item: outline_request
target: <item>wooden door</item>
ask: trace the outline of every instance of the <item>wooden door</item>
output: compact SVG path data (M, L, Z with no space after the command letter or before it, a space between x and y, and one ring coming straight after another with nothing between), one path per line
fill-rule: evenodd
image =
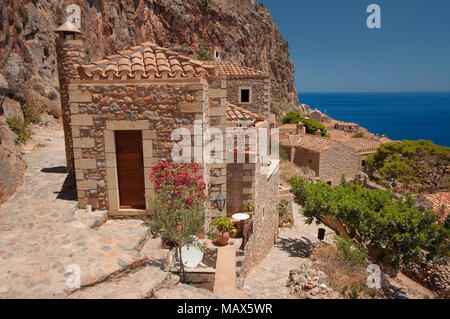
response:
M142 135L142 131L115 131L116 152L119 188L120 204L120 208L123 209L129 208L136 209L145 209L145 186L143 160Z

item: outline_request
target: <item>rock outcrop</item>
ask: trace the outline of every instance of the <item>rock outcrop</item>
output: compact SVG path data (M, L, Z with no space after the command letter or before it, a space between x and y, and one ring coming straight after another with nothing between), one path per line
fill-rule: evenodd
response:
M275 112L288 109L298 103L294 85L294 68L289 56L288 44L278 30L270 13L263 5L252 0L193 0L189 1L171 0L122 0L114 1L100 0L96 1L78 0L82 13L82 30L85 36L84 51L86 60L97 60L116 51L147 40L153 41L162 46L193 55L200 59L213 59L213 52L218 51L222 59L229 60L269 72L272 80L272 94L276 103L273 108ZM4 0L0 14L0 69L5 66L8 70L7 79L10 83L17 79L36 78L47 87L57 87L57 72L54 30L65 20L64 8L74 1L42 0L38 1L20 0ZM23 71L20 60L24 61L27 73Z
M10 130L3 117L0 115L0 204L2 203L14 193L18 187L22 184L26 167L26 165L23 159L21 151L17 141L18 139L15 133Z
M332 288L328 287L325 281L327 277L325 273L317 269L311 261L308 260L298 268L290 270L289 275L289 279L286 286L289 287L292 294L296 295L301 298L308 299L336 299L340 298L339 293L335 292Z

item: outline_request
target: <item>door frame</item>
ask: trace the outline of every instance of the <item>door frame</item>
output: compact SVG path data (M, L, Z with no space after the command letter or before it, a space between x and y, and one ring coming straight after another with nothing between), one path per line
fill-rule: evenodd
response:
M115 137L115 131L122 130L142 130L142 141L144 164L145 196L150 198L154 193L154 185L149 181L152 165L157 161L153 156L153 141L156 140L156 133L149 129L149 120L136 120L134 121L107 121L104 133L104 145L106 164L106 179L107 197L108 215L113 216L134 216L144 212L144 211L136 209L120 209L120 202L116 152ZM146 213L150 210L146 200Z

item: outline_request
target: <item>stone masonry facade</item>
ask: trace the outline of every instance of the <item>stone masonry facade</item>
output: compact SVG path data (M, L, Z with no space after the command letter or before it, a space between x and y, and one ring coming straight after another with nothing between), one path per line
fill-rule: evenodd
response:
M68 86L71 80L79 78L78 72L76 68L84 63L84 57L82 51L83 42L80 40L66 40L59 38L56 42L56 48L58 64L58 75L60 88L61 100L62 117L66 148L66 159L68 172L74 175L74 159L72 139L72 133L70 123L71 122L68 91Z
M240 107L245 108L256 114L268 116L270 112L270 80L262 78L227 78L227 98L228 102L235 105ZM250 89L250 102L246 103L241 103L240 98L240 89Z
M278 232L278 227L279 217L278 213L279 193L279 161L273 161L269 167L261 167L261 163L251 164L244 165L253 165L255 174L255 178L254 187L250 188L245 188L246 192L254 194L255 198L255 212L253 216L253 233L248 242L245 249L245 253L242 265L242 270L241 275L245 276L251 268L260 262L267 254L276 240ZM251 168L249 166L244 168Z
M333 186L337 185L341 182L342 174L345 174L346 178L354 179L358 171L360 171L360 157L356 150L344 144L340 143L324 151L320 154L319 175L318 173L319 178L327 182L331 182Z

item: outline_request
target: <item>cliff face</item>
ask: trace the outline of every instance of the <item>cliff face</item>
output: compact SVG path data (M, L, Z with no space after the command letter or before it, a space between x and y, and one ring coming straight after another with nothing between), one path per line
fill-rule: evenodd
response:
M42 0L2 0L4 3L0 12L0 70L12 53L16 53L23 59L27 72L27 76L35 78L46 86L57 87L57 73L54 30L65 20L64 8L72 2L80 5L82 13L82 30L85 40L85 61L100 59L104 56L144 41L151 40L162 46L196 56L200 59L212 59L212 52L219 50L222 59L229 60L269 72L272 80L272 94L276 104L273 108L276 113L278 109L286 110L298 103L294 85L294 68L289 56L288 44L282 37L269 12L263 5L252 0L129 0L80 0L76 1Z

